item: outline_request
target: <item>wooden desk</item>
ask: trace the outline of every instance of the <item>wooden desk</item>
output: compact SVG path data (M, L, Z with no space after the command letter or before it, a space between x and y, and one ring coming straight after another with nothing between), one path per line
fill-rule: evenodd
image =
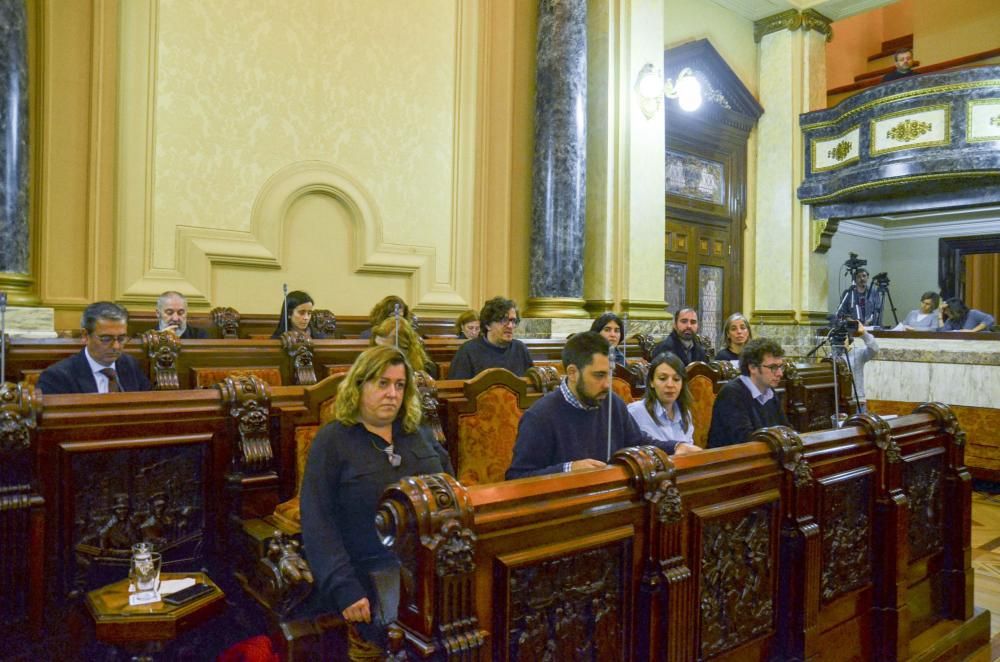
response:
M205 573L163 573L160 580L181 579L194 576L196 582L211 585L216 590L183 605L175 606L161 602L144 605L130 606L128 602L129 579L127 578L87 593L86 604L95 624L96 636L99 641L133 651L141 650L147 653L158 652L163 643L173 640L217 615L225 606L224 593Z

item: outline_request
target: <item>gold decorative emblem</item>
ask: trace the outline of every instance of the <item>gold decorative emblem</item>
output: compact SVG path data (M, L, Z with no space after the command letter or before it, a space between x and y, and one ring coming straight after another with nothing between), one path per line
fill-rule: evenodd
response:
M907 119L887 131L887 137L900 142L910 142L931 131L933 127L931 123Z
M852 149L852 143L846 140L842 140L832 149L827 152L828 157L838 162L844 160Z
M996 126L1000 126L1000 115L999 115L992 117L990 120L990 124Z

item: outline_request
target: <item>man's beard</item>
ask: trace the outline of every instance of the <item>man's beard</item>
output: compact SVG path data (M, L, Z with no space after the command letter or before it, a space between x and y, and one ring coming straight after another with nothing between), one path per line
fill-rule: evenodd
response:
M607 393L604 391L599 392L596 396L592 396L586 393L583 382L583 376L579 374L575 386L578 398L583 405L587 407L594 407L599 406L601 401L606 397Z
M184 324L174 325L169 322L161 322L159 326L160 331L166 330L165 329L170 326L176 326L175 332L178 337L184 334L186 330L186 323Z

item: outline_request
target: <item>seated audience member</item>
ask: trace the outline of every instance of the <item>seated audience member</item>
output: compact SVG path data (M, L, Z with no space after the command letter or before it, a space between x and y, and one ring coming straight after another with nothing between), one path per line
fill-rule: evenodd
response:
M136 361L122 352L128 340L127 331L128 313L124 308L110 302L98 302L88 306L81 317L82 337L85 347L77 354L50 366L41 373L36 387L46 395L64 394L145 391L151 390L152 385Z
M630 403L627 407L629 413L643 432L660 441L674 441L694 445L693 439L694 427L690 412L692 396L688 387L685 367L681 360L674 354L667 352L654 357L648 372L648 384L643 399Z
M486 301L479 314L480 326L480 335L462 345L455 354L448 372L448 379L470 379L486 369L497 367L504 368L519 376L523 376L534 363L526 347L521 341L514 339L514 330L520 321L515 301L498 296Z
M181 339L207 339L207 331L187 325L187 299L177 291L168 291L161 294L157 301L156 311L158 319L158 331L169 331Z
M996 321L992 316L976 309L969 309L960 298L955 297L946 299L941 309L942 317L941 331L961 331L968 332L989 331Z
M460 315L456 320L455 324L456 336L463 339L470 339L478 337L480 329L480 325L477 312L472 310L467 310Z
M612 312L607 312L595 320L591 327L590 331L599 333L609 342L612 362L621 365L626 365L625 355L619 348L619 344L625 336L625 326L623 321L617 315Z
M559 387L546 395L524 412L520 421L511 465L505 474L508 479L603 467L615 452L625 447L653 444L671 453L686 454L700 449L678 440L658 441L643 432L629 413L624 402L616 395L609 396L611 375L607 340L595 332L577 333L568 340L562 352L562 361L566 374ZM610 440L608 418L612 416Z
M668 351L676 355L687 365L695 361L707 361L707 354L697 338L697 334L699 326L698 312L691 308L682 308L674 315L674 326L667 338L654 347L652 353L653 357Z
M866 363L877 355L879 348L875 339L860 322L857 334L862 338L864 346L859 347L849 335L846 340L846 355L853 378L853 383L856 389L859 411L867 412L866 398L864 384L864 367Z
M759 338L750 341L746 344L740 357L741 376L728 382L718 393L714 405L708 439L708 448L714 448L746 442L755 430L765 427L789 424L774 390L779 384L784 370L783 349L776 341L766 338Z
M396 346L406 357L412 369L425 372L436 380L439 374L438 367L427 355L422 341L418 334L414 331L408 321L401 318L397 321L393 317L385 320L374 328L369 344L374 345Z
M927 291L921 297L919 310L911 310L904 319L902 323L903 327L907 330L932 331L936 331L939 325L940 318L937 310L940 303L940 297L938 293L931 291Z
M409 308L403 299L394 295L389 295L380 300L371 310L369 314L370 327L362 331L359 335L360 338L365 339L371 337L372 329L385 320L394 317L397 311L401 318L412 321Z
M314 607L338 613L350 623L349 642L354 652L370 651L378 654L384 623L378 623L375 617L379 612L376 590L370 573L398 567L398 559L382 543L374 525L378 500L386 487L412 475L453 472L447 455L429 430L420 426L422 414L420 400L410 367L399 349L379 346L367 349L358 357L340 385L336 399L334 421L321 428L310 447L301 486L301 526L304 545L315 580Z
M729 316L725 321L723 328L723 342L724 346L715 356L716 360L738 361L743 348L748 340L752 339L752 332L748 321L741 313L737 312Z
M326 339L326 335L313 329L310 325L314 303L310 295L303 291L293 291L288 293L286 298L287 308L284 305L279 313L279 321L270 338L279 339L285 331L298 331L313 339ZM286 309L288 317L284 317Z
M894 59L895 69L884 76L881 82L888 82L913 75L916 73L912 68L913 62L913 53L911 48L901 48L894 53Z

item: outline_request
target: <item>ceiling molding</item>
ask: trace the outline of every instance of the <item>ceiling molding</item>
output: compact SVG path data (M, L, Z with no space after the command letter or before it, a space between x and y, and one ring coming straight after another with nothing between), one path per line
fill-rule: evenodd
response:
M813 10L834 21L890 4L896 0L711 0L716 4L736 14L752 21L756 21L782 12L791 9L800 11L809 9Z
M857 220L843 221L839 223L837 232L859 237L873 239L880 241L909 238L931 238L969 236L1000 233L1000 219L958 222L935 222L899 227L886 227L874 222Z

